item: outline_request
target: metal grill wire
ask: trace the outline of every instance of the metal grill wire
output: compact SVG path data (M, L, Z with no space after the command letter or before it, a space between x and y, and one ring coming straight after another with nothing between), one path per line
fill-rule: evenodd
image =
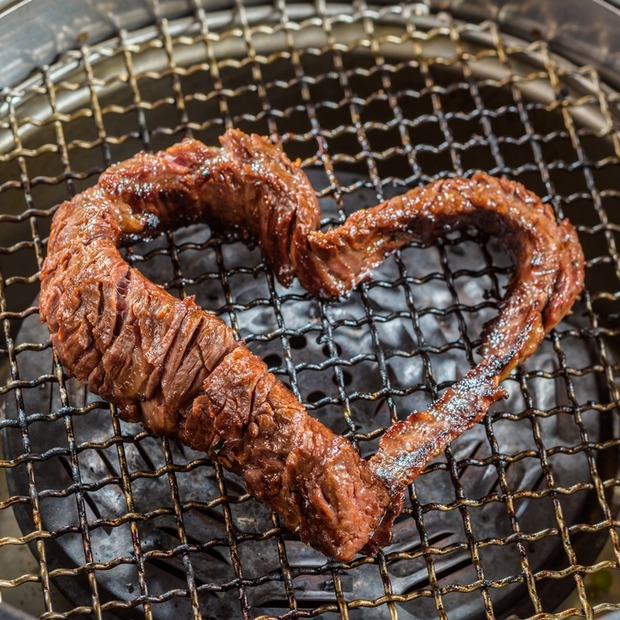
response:
M51 68L42 69L25 87L4 92L1 129L3 182L0 313L3 329L2 357L9 375L0 392L17 403L18 417L1 420L0 432L22 441L23 453L0 462L10 475L21 471L28 492L0 501L1 511L22 505L32 520L32 531L0 539L0 587L37 593L42 618L60 618L135 610L153 618L164 601L185 600L197 618L205 598L232 594L237 606L231 616L256 617L253 592L263 584L278 583L286 606L276 617L363 617L374 608L389 618L410 618L415 605L430 601L435 616L447 618L454 601L478 600L488 617L497 617L494 595L503 589L522 588L526 616L552 617L540 592L568 580L579 600L552 616L592 615L620 607L613 600L596 601L588 580L620 564L620 547L611 494L618 488L617 472L600 472L599 457L618 450L618 438L595 441L588 435L592 417L611 419L618 403L618 358L609 342L618 335L618 230L620 142L613 114L620 100L601 86L593 69L562 65L542 43L527 45L503 38L492 23L467 25L443 17L430 28L415 28L424 7L399 5L377 9L358 2L348 13L335 14L321 0L301 19L281 0L276 0L263 24L254 24L241 2L217 31L203 7L191 6L191 17L177 22L158 17L154 35L137 42L125 31L111 44L70 53L63 62L76 70L58 78ZM498 407L482 424L484 447L463 457L450 448L422 477L442 476L450 482L453 496L429 502L413 484L405 515L420 536L414 547L340 565L314 555L306 565L288 562L293 541L273 514L258 521L263 528L244 528L235 516L237 507L252 502L218 466L213 468L217 494L200 500L181 497L180 480L189 472L213 467L204 457L184 454L166 439L159 440L161 461L151 456L152 467L132 468L131 449L151 440L138 428L120 423L109 408L108 437L84 442L79 436L92 414L108 410L104 402L73 398L75 391L51 356L49 341L20 340L20 329L38 321L35 297L53 205L91 184L104 166L139 149L159 149L189 134L213 144L215 136L229 126L281 137L282 146L311 172L319 197L336 207L322 223L339 222L370 193L376 200L446 174L468 175L479 168L521 180L577 223L587 251L589 287L582 296L583 323L553 331L545 344L556 358L553 367L523 366L506 383L523 408ZM260 258L260 252L217 240L183 243L172 233L149 247L131 250L128 257L137 267L152 261L161 267L163 286L184 297L207 283L218 288L214 308L255 351L274 350L269 365L316 414L338 409L341 430L367 452L380 429L360 432L355 409L368 402L395 421L402 402L432 399L456 377L435 376L436 359L455 350L467 368L474 360L478 334L469 330L472 315L494 312L508 270L477 237L465 235L436 246L437 270L418 276L403 250L391 263L396 276L363 285L355 295L363 315L334 321L334 304L313 300L299 288L281 290ZM476 534L479 508L501 502L511 531L504 537L481 538ZM77 521L51 531L41 519L40 503L67 497L76 505ZM224 528L223 538L196 540L186 524L194 510L219 512ZM145 546L141 525L163 516L173 517L175 545L158 549ZM99 583L107 573L133 566L137 588L122 599L103 596ZM417 342L414 353L389 349L382 340L382 326L393 321L407 322ZM575 539L603 536L612 544L612 559L583 565L575 549ZM94 532L128 527L128 546L103 562L93 544ZM183 586L155 592L150 568L168 557L179 561ZM9 547L31 545L39 559L38 571L14 576L4 558ZM168 486L169 504L143 513L135 485L144 479ZM88 601L60 609L51 588L66 578L84 580ZM346 588L348 576L371 565L384 591L372 600ZM122 515L94 515L92 497L106 487L121 488L126 506ZM587 492L598 516L594 521L568 523L564 515L565 499ZM33 427L63 423L67 442L41 452L32 449ZM545 424L567 414L579 437L573 445L548 445ZM551 518L536 531L522 529L519 505L545 501ZM473 570L460 580L445 582L438 563L455 552L464 552ZM196 579L201 562L212 552L228 553L232 575ZM506 453L496 431L504 423L531 435L531 449ZM77 535L84 550L79 566L54 559L52 542ZM516 488L506 470L520 460L541 471L541 487ZM545 409L536 402L531 385L544 380L562 384L567 398ZM462 278L488 278L491 295L475 306L461 302ZM461 476L466 468L494 474L494 492L470 496ZM558 479L555 463L562 457L587 462L588 477L569 485ZM343 355L337 340L348 329L369 333L373 351ZM450 301L446 306L421 305L414 289L430 281L444 283ZM456 338L439 345L425 341L425 321L432 317L455 325ZM427 579L411 591L395 588L397 569L421 561ZM556 539L561 558L540 571L531 569L538 540ZM247 557L263 544L276 545L278 566L267 572L248 567ZM391 360L398 356L421 367L419 382L404 387L390 369ZM62 459L71 481L64 489L40 486L41 471ZM319 575L329 584L317 605L299 602L304 578ZM485 552L493 546L515 548L519 561L504 570L485 562ZM572 365L565 343L585 340L595 360L589 365ZM447 514L459 522L457 538L433 539L433 521ZM272 330L255 334L245 318L253 308L271 311ZM93 477L82 464L89 451L112 463L109 474ZM350 380L369 360L380 384L373 392ZM32 377L21 360L29 353L50 359L50 372ZM323 360L309 364L297 350L312 338L322 340ZM334 392L316 394L311 391L313 372L333 373ZM607 397L583 399L578 383L594 374ZM239 283L258 278L267 283L268 297L250 299ZM405 302L394 309L376 306L376 291L394 291ZM212 268L190 274L193 255L208 253ZM240 59L218 55L218 45L244 43ZM269 36L285 42L281 51L265 54L259 50ZM44 392L50 411L29 408L31 394ZM500 68L499 76L481 77L486 62ZM462 255L478 245L475 269ZM528 89L546 93L547 101L529 100ZM199 62L184 63L188 50L203 54ZM342 30L353 26L359 35L341 41ZM581 114L592 114L596 124L579 124ZM590 86L580 93L566 86L584 83ZM468 267L454 267L455 250ZM408 55L392 58L395 49L408 49ZM330 68L314 74L311 68L328 63ZM44 113L29 113L32 100ZM514 130L497 132L498 122ZM63 108L72 97L80 105ZM474 123L474 135L461 134Z

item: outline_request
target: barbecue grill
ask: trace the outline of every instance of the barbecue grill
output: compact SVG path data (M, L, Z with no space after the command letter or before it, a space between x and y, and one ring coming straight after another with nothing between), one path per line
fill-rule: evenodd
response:
M0 497L2 519L14 513L18 527L0 537L0 589L6 600L30 599L30 610L44 618L426 618L591 617L620 607L605 581L620 564L618 450L619 358L620 114L620 15L610 2L571 3L435 2L411 4L256 1L105 3L10 3L0 19L6 69L0 107L0 252L1 466L8 490ZM239 478L212 464L204 455L118 420L112 407L63 374L37 313L38 277L52 215L58 203L93 184L103 168L142 149L161 149L189 135L213 145L226 128L274 136L292 159L299 158L321 201L324 228L342 222L349 213L437 178L483 170L519 180L577 225L587 260L586 287L573 312L504 384L508 394L476 428L461 437L414 482L392 544L375 558L360 556L347 565L331 561L301 543L266 508L249 497ZM473 365L483 323L494 315L512 266L498 243L471 230L426 247L415 244L395 254L346 300L319 301L296 284L282 289L264 262L259 248L216 237L204 226L193 226L126 249L127 260L177 296L191 296L224 319L321 420L352 440L363 455L372 454L382 429L414 409L422 409Z

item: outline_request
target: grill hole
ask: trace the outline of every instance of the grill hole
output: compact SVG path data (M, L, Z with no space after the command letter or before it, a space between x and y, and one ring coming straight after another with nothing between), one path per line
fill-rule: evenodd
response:
M306 347L307 343L307 339L305 335L301 334L300 335L296 335L289 337L289 343L292 349L302 349Z
M345 387L349 386L352 382L353 381L353 377L351 373L347 370L343 370L342 373L342 382ZM332 382L336 385L338 384L337 378L335 376L332 378Z
M308 394L307 398L307 402L313 404L317 402L326 397L326 395L323 391L319 390L315 390Z
M277 354L269 354L263 358L264 363L267 365L270 370L275 369L280 367L282 363L282 358Z
M330 347L328 344L324 344L322 348L322 352L325 357L331 357ZM342 347L336 342L334 342L332 346L334 347L337 356L340 356L342 352Z

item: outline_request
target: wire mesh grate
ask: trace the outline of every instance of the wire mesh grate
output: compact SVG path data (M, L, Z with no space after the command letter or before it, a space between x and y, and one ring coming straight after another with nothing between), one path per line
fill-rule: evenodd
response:
M15 510L22 532L0 538L0 589L36 596L42 618L139 616L389 618L550 617L588 616L618 607L592 579L619 566L618 505L618 307L620 194L616 186L620 157L616 94L605 88L591 68L568 65L540 43L527 44L501 34L493 23L471 24L429 14L423 5L337 7L319 0L314 6L276 1L267 7L237 4L214 14L193 3L179 20L156 17L156 24L140 32L119 31L117 38L91 48L85 44L2 96L0 126L0 312L5 411L0 427L8 493L0 512ZM548 336L537 353L504 382L509 395L478 427L459 439L411 487L405 511L395 526L395 543L376 558L359 557L346 566L326 560L282 528L278 518L249 497L240 481L200 454L119 420L112 408L63 375L37 313L38 276L54 205L93 184L103 168L142 149L161 149L189 134L211 144L230 126L277 137L287 154L302 161L321 202L324 228L343 221L349 213L436 178L483 169L520 180L578 226L587 259L587 287L573 316ZM470 230L427 248L414 244L396 254L347 300L315 300L296 284L285 290L274 279L257 248L211 236L207 227L194 226L128 249L127 260L177 296L190 295L223 318L318 417L353 441L363 455L372 454L382 429L411 410L422 408L461 376L474 362L482 326L495 312L511 267L497 243ZM38 561L29 573L11 567L9 551L30 546ZM610 559L595 559L605 542L611 547ZM572 589L578 602L562 602Z

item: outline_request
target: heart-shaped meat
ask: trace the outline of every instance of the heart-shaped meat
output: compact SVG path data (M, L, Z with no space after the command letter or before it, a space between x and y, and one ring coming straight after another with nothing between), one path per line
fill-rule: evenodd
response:
M479 173L471 179L444 179L351 215L341 227L319 232L320 212L316 196L303 171L267 140L229 129L216 149L188 139L162 153L140 154L103 172L97 185L61 205L54 217L41 278L40 313L50 330L54 349L67 372L88 383L89 389L117 404L124 419L143 422L152 432L177 438L243 476L250 493L282 516L287 527L300 532L301 539L338 560L349 560L361 549L371 553L390 541L391 524L402 508L403 489L451 440L478 421L502 394L499 384L515 365L530 355L544 336L569 311L584 282L584 258L574 229L567 219L557 224L551 209L517 183ZM266 259L284 285L296 277L309 292L322 296L345 295L391 252L415 239L428 244L453 230L473 225L503 240L517 264L497 318L487 325L482 341L483 359L424 413L414 413L386 431L372 460L363 460L349 442L310 417L294 395L268 371L266 365L235 338L223 321L197 306L192 299L178 300L128 265L119 253L119 246L195 221L205 221L214 229L262 244Z

